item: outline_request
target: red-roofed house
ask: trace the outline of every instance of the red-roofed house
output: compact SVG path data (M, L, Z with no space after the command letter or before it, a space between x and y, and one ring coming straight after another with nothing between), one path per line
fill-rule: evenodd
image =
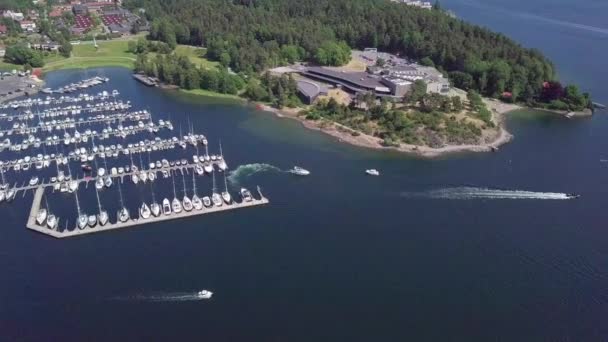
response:
M0 25L0 35L5 35L8 31L7 27L5 26L7 25Z

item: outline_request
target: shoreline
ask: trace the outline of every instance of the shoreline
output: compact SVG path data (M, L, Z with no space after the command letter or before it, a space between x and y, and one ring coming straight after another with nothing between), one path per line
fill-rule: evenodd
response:
M318 121L307 120L297 114L302 109L291 108L278 109L261 103L251 102L259 110L273 113L277 116L283 118L289 118L300 122L305 128L322 132L335 138L340 142L346 143L355 146L379 150L396 151L427 158L433 158L455 153L474 152L489 152L496 151L500 146L509 142L513 139L513 135L505 129L505 115L509 112L525 108L519 105L503 103L496 100L484 99L488 107L492 112L494 120L498 128L498 132L492 140L481 144L448 145L438 148L400 143L400 146L385 146L382 139L360 132L354 130L338 123L322 119ZM355 132L360 133L356 136L352 135Z

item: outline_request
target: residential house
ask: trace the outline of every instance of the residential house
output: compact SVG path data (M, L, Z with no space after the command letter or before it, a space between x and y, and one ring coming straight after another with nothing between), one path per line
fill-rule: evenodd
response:
M21 29L27 32L33 32L36 30L36 26L35 22L28 20L24 20L20 22Z
M0 25L0 35L6 35L8 31L8 27L7 29L6 25Z

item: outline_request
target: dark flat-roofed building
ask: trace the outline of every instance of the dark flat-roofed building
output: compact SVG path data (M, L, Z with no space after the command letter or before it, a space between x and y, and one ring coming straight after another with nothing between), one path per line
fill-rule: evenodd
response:
M297 80L297 86L298 90L303 100L307 104L311 104L315 101L318 96L323 95L327 95L328 93L327 88L316 83L308 80Z
M383 84L380 77L364 72L353 72L339 71L327 68L319 67L311 67L306 69L302 74L308 77L331 83L338 84L347 89L355 93L364 92L374 92L379 95L390 95L390 89Z

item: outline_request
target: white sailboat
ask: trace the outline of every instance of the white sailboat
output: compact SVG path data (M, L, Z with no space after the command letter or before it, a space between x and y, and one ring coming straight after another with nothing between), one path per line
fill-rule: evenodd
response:
M192 198L192 202L194 209L199 210L200 210L203 208L203 204L201 200L197 195L196 186L196 182L194 173L192 174L193 180L193 191L194 193Z
M215 172L212 173L213 183L212 194L211 199L213 203L213 205L219 207L223 205L223 203L221 195L217 193L216 185L215 180Z
M78 198L78 194L79 193L75 192L75 200L76 200L78 216L77 221L78 228L82 230L82 229L86 228L86 227L88 223L88 218L86 214L82 213L80 207Z
M150 210L153 216L158 217L161 213L161 209L160 205L156 202L154 191L153 184L151 184L152 200L152 202L150 206Z
M228 167L223 157L223 153L222 149L221 140L219 143L220 152L220 156L218 156L219 161L218 164L220 171L225 171Z
M103 210L101 204L99 196L98 190L96 187L96 196L98 204L98 208L99 212L97 219L98 217L98 223L102 226L104 226L108 221L108 216L107 211Z
M189 197L187 195L186 189L185 178L183 174L182 173L182 177L184 189L184 196L182 202L184 210L189 212L190 211L193 209L193 204Z
M182 206L181 202L177 199L175 187L174 178L173 173L172 175L172 182L173 186L174 198L171 203L171 207L173 212L176 213L180 213L182 210Z
M118 186L120 198L121 208L119 211L118 215L118 219L120 222L124 222L128 221L130 217L128 209L124 206L124 205L121 188L120 183L118 183Z
M142 202L142 206L141 204L139 211L140 213L140 217L144 219L148 219L150 217L151 213L151 211L147 204L144 202Z
M226 173L224 173L224 179L225 189L221 194L222 198L226 204L231 204L232 200L230 193L228 191L227 182Z

